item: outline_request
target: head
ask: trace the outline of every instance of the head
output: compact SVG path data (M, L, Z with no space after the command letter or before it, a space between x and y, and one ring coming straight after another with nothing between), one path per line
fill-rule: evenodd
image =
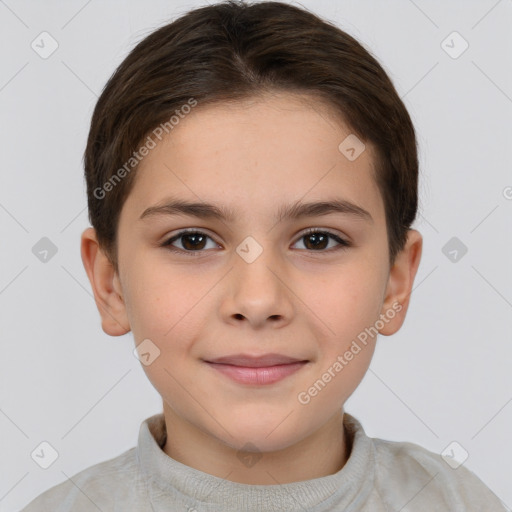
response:
M338 412L363 377L370 363L378 333L392 335L403 323L421 254L421 235L411 228L417 209L418 163L414 128L405 107L382 67L356 39L305 10L279 2L245 3L227 2L197 9L152 33L137 45L111 76L96 105L84 158L91 225L82 235L82 255L106 333L116 336L132 331L136 346L143 344L151 362L142 368L163 399L165 412L237 449L249 440L264 452L295 444L324 426ZM275 352L305 362L295 373L273 384L256 386L237 383L211 367L214 359L235 354L259 355Z

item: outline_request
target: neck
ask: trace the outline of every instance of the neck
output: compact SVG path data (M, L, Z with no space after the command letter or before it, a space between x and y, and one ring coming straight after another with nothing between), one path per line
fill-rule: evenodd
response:
M162 451L175 460L190 467L223 479L243 484L260 485L271 485L291 483L323 477L336 473L344 466L349 456L350 448L347 443L343 424L343 410L339 411L320 429L298 442L281 450L261 453L237 450L193 425L179 416L164 402L164 414L168 436Z

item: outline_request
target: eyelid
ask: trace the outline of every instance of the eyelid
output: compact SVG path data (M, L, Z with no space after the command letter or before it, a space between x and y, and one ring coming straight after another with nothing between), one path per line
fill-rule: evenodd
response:
M348 236L344 234L337 231L331 230L330 228L314 227L312 228L307 228L304 230L300 232L300 236L298 236L298 239L308 234L313 233L313 234L318 232L322 233L326 233L335 237L337 237L344 240L347 244L351 242Z
M192 251L186 251L173 246L172 243L178 240L183 236L189 234L197 234L204 235L218 245L221 245L209 231L205 228L184 228L179 230L173 235L166 235L163 240L164 241L158 243L158 246L165 248L170 251L176 253L192 255L199 255L207 251L204 250Z
M337 245L333 248L315 251L313 250L300 250L308 253L329 254L338 250L346 249L352 247L353 243L346 235L335 232L328 228L316 227L310 227L302 231L295 238L294 245L304 237L310 234L314 234L318 233L327 234L331 239L336 241ZM220 245L206 228L183 228L175 234L171 236L166 236L164 241L158 246L166 248L172 252L182 254L195 255L199 256L206 250L188 251L174 247L172 243L179 239L183 236L189 234L196 234L205 235L215 243Z
M344 234L334 231L328 228L315 227L313 228L308 228L304 231L301 232L300 236L298 236L295 243L305 236L310 235L308 234L323 233L329 235L331 239L334 239L338 244L336 247L325 250L315 251L305 251L314 254L316 251L320 254L328 254L335 251L339 249L346 249L352 247L353 243L349 237Z

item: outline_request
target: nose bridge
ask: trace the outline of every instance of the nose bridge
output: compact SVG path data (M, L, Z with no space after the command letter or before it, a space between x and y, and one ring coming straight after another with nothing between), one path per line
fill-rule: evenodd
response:
M273 288L278 284L278 280L275 274L280 265L278 256L275 249L271 247L270 238L261 235L257 238L249 235L236 247L237 258L235 258L235 263L237 279L248 281L253 285L264 285L270 291L269 286Z
M290 311L290 304L284 283L283 268L277 251L270 246L270 237L258 237L260 241L252 236L248 236L237 246L230 289L232 294L232 298L230 315L242 315L252 322L259 322L271 317L286 317Z

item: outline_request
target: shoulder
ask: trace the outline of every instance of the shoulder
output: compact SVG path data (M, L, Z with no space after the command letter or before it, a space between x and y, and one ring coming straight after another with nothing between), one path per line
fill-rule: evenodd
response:
M393 506L408 506L407 510L426 510L475 511L502 512L506 510L494 493L472 472L462 465L454 469L440 455L413 443L388 441L373 438L376 463L375 485L384 502Z
M57 485L49 489L38 496L26 506L21 512L41 512L51 510L55 512L78 512L94 510L113 510L112 504L127 503L133 503L141 493L145 493L144 483L139 476L136 449L135 447L128 450L117 457L101 462L83 470Z

